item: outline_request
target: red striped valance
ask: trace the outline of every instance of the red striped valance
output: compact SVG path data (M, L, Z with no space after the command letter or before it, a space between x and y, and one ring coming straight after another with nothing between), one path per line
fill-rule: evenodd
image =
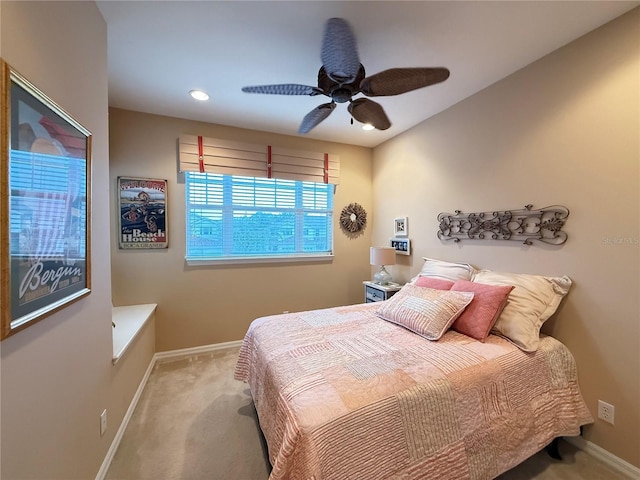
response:
M212 173L274 178L321 183L339 184L340 156L330 154L288 149L273 146L223 140L191 135L181 135L179 139L179 171L202 171Z

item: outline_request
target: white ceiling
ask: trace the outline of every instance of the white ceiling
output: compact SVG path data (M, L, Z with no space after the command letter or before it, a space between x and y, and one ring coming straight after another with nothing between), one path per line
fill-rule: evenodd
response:
M108 26L109 104L113 107L296 136L303 116L317 105L329 101L326 97L263 95L242 93L242 86L281 83L316 85L324 23L330 17L342 17L350 22L357 38L359 55L368 75L390 68L446 66L452 73L446 82L397 96L375 98L384 108L392 123L389 130L364 132L357 122L351 126L346 104L339 104L330 117L305 136L309 138L373 147L406 130L638 5L639 1L607 1L433 1L302 1L284 2L262 1L97 1L98 6ZM212 96L205 104L194 100L187 93L192 89L203 89Z

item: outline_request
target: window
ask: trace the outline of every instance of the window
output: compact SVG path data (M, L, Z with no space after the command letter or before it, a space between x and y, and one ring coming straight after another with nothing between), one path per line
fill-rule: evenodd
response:
M330 184L194 172L185 172L186 187L186 259L191 262L223 260L258 261L262 259L294 259L333 255L333 232L332 227L334 186Z

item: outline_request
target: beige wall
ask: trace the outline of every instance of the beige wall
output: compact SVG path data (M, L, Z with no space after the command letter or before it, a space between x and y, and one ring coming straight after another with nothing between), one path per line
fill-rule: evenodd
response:
M374 243L386 240L394 216L408 215L413 254L394 267L391 275L407 280L421 269L421 256L468 262L483 268L507 271L570 276L575 283L556 317L544 328L569 346L577 361L582 389L589 408L595 416L599 398L615 405L615 427L599 421L585 431L586 438L640 468L640 354L639 253L640 75L640 8L630 13L572 43L386 143L374 150ZM526 246L516 242L464 241L458 244L443 243L436 237L438 213L459 210L470 212L517 209L531 202L536 208L560 203L571 210L565 229L569 237L567 243L559 247L542 245Z
M371 150L116 110L110 110L111 166L108 147L106 27L96 7L90 2L12 2L0 1L0 55L61 105L93 133L92 294L0 344L1 394L1 478L87 479L95 476L153 351L153 328L147 328L130 353L115 368L111 364L110 288L115 304L158 303L157 348L165 350L240 339L252 318L265 314L359 302L362 298L362 280L369 277L368 245L387 242L393 216L408 215L414 254L392 270L395 277L407 279L421 267L420 255L469 261L481 267L537 273L570 275L576 283L558 315L546 328L570 347L577 359L583 391L593 413L598 397L616 405L616 426L599 423L587 430L588 439L639 467L639 394L639 229L638 10L572 44L376 149L371 170ZM342 159L342 182L336 194L336 216L345 204L359 202L369 211L369 224L364 235L351 241L336 229L336 258L330 264L187 268L184 263L183 184L177 183L175 139L182 132L339 153ZM570 239L562 248L483 243L441 244L435 236L437 213L458 208L467 211L515 208L525 204L565 204L572 210L566 229ZM170 247L166 252L132 252L116 250L113 216L115 177L119 175L154 176L169 179ZM105 407L109 412L109 431L100 438L98 416Z
M366 228L362 235L354 239L347 238L338 227L337 219L342 208L352 202L358 202L370 213L372 202L371 175L371 149L241 129L117 109L110 109L110 185L112 192L112 206L116 205L115 188L117 176L131 176L168 179L168 220L169 248L161 251L119 250L117 244L115 219L112 215L112 291L114 305L127 305L137 303L157 303L156 321L157 351L165 351L242 339L251 321L257 317L289 311L299 311L364 301L362 281L369 278L368 251L371 227ZM336 191L334 209L334 260L329 263L299 263L188 267L185 262L185 204L183 180L178 181L177 164L177 139L180 134L190 134L312 151L334 153L341 157L340 183Z
M94 2L9 2L3 0L0 4L0 55L10 64L54 100L93 134L92 183L92 293L81 300L2 341L0 348L1 364L1 475L2 480L25 479L94 479L154 352L153 325L148 326L117 366L112 366L110 251L109 207L107 57L107 28ZM99 417L104 408L108 413L108 431L100 438Z

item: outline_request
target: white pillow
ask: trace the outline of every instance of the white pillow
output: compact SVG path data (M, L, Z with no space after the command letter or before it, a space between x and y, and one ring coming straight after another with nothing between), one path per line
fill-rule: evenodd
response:
M532 352L537 350L539 343L539 335L542 324L554 314L563 298L569 292L572 282L568 276L556 277L548 277L540 275L522 274L484 270L475 271L472 281L492 285L511 285L515 287L510 293L507 304L497 320L491 331L506 338L526 352Z
M411 280L412 284L420 276L425 276L454 281L461 280L470 280L476 270L473 266L463 263L457 263L423 257L425 261L419 274Z

